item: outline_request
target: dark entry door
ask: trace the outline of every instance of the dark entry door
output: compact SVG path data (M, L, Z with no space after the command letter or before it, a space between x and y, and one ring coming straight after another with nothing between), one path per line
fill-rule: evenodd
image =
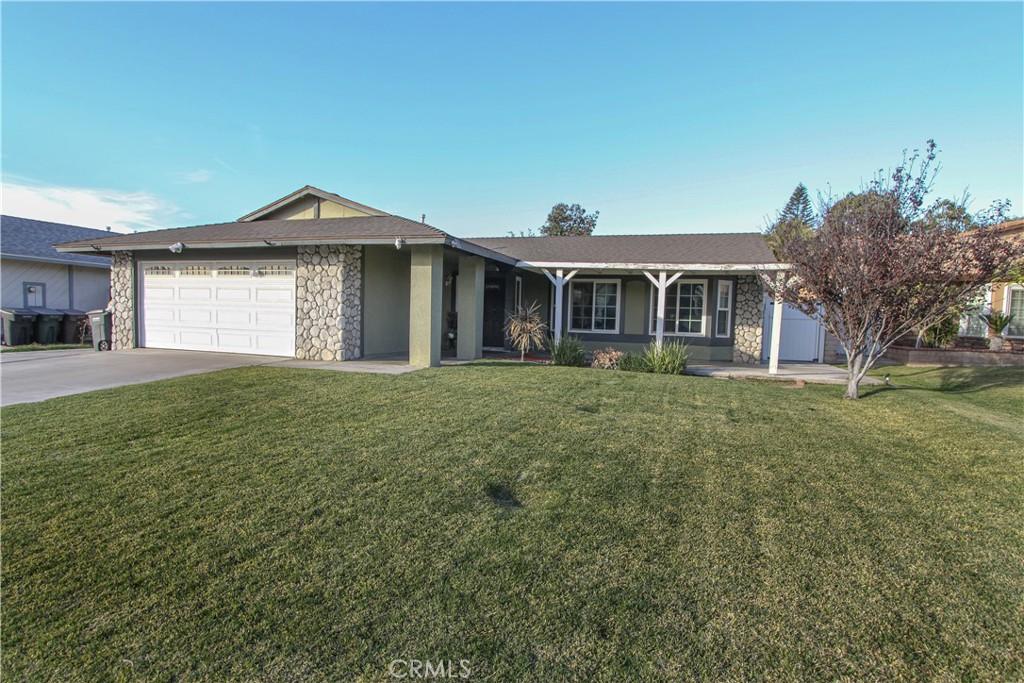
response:
M504 279L485 279L485 288L483 322L483 345L491 347L504 347L504 342L505 286Z

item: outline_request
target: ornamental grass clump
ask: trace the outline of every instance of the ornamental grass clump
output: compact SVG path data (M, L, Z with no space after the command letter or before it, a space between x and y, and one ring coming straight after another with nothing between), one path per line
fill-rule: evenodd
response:
M513 347L521 352L521 361L525 361L525 355L533 348L539 349L543 347L547 326L540 313L539 303L534 302L526 306L520 306L513 312L508 315L504 330Z
M586 365L585 350L582 343L578 338L566 335L559 340L549 340L549 347L551 355L552 364L556 365L567 366L581 367Z
M622 355L618 361L617 369L622 371L639 372L648 372L644 362L643 357L635 353L627 352Z
M644 350L641 359L644 367L647 372L659 374L668 374L679 375L684 373L688 357L688 349L685 344L673 340L664 342L660 345L655 342L650 343Z
M625 355L620 351L610 347L593 352L593 358L591 364L593 368L614 370L619 368L620 359Z

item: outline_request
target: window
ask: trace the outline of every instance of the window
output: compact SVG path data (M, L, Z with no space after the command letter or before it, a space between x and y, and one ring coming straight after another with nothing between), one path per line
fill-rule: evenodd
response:
M705 291L708 283L704 280L680 280L667 287L664 319L665 323L665 334L685 336L704 336ZM657 288L651 287L651 312L650 323L651 334L656 334L657 316Z
M181 277L205 277L209 275L209 268L204 265L189 265L181 268L180 273Z
M522 307L523 299L523 281L521 276L515 276L515 283L514 306L517 311Z
M217 277L249 277L251 273L249 266L229 265L231 266L222 266L217 269Z
M146 277L174 277L174 271L172 267L165 265L151 265L144 268L144 273Z
M1024 338L1024 288L1017 286L1012 286L1007 288L1006 293L1005 312L1013 317L1003 336Z
M985 313L988 307L984 298L981 298L966 309L961 318L959 326L958 335L964 337L987 337L987 325L980 315Z
M261 277L285 277L293 275L293 269L291 266L283 264L270 265L262 266L257 269L257 274Z
M570 284L570 303L571 307L570 324L570 331L606 333L618 333L619 280L572 280Z
M716 310L716 337L729 337L731 329L732 290L733 284L731 280L719 280Z

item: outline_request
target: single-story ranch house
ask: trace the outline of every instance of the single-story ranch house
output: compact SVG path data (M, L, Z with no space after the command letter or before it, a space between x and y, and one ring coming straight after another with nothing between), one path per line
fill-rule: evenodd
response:
M58 245L59 251L112 256L113 348L150 347L290 356L303 359L342 360L379 357L405 357L416 366L438 365L443 356L477 359L487 347L506 347L503 331L506 312L523 303L538 302L555 336L574 334L588 346L635 349L655 339L678 338L689 344L692 359L761 363L765 297L756 271L782 268L758 233L460 239L422 222L410 220L307 186L233 222L77 240Z

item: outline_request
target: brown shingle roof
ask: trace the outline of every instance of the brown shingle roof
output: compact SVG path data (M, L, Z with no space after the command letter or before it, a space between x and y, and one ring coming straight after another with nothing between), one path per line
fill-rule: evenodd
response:
M117 235L102 239L80 240L56 245L61 248L83 248L98 247L100 251L123 249L164 248L176 242L198 247L214 244L253 244L263 246L266 241L315 243L319 240L326 242L342 240L390 240L395 238L441 240L449 237L446 233L429 225L396 216L379 216L318 219L249 221L224 223Z
M777 262L760 233L720 233L715 234L629 235L574 237L527 237L475 238L464 240L527 262L692 264L764 264Z

